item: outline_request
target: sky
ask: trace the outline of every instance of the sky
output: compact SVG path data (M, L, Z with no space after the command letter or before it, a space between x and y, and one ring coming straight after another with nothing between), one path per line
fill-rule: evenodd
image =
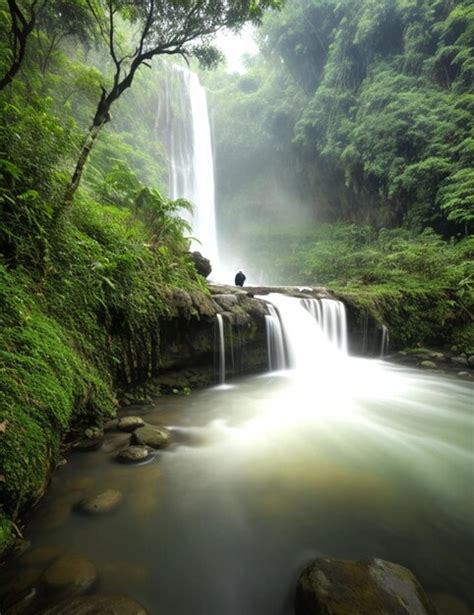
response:
M227 72L238 72L242 73L246 71L243 64L243 55L248 54L255 55L258 51L258 45L253 41L254 31L251 26L247 26L242 29L240 33L236 34L226 31L219 32L215 41L217 45L225 55L227 62Z

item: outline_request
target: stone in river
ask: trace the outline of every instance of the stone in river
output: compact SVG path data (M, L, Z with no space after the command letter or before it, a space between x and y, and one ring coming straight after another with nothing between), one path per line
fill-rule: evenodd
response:
M44 565L48 563L59 556L62 550L60 548L52 546L41 546L28 551L22 556L20 561L22 565L30 565L34 566L39 565L39 566Z
M408 569L393 563L377 559L358 561L319 558L308 565L299 578L295 599L295 615L436 615L436 611L415 577Z
M97 572L93 563L89 560L81 556L75 555L65 555L60 557L51 565L45 570L41 578L41 582L44 588L49 591L70 596L85 593L95 585L97 581Z
M145 460L150 457L150 453L149 449L145 446L131 446L119 452L116 459L124 463L137 463Z
M118 507L124 497L120 491L113 489L108 489L103 492L91 497L81 500L78 505L79 511L89 514L99 514L106 513Z
M436 369L438 368L436 364L433 361L427 360L423 361L420 364L421 367L427 369Z
M157 427L145 426L134 431L132 435L131 441L133 444L149 446L155 449L159 449L167 447L170 443L170 434L166 429Z
M135 416L125 416L127 417L120 418L118 422L117 427L120 431L132 432L138 428L145 426L145 422L141 417Z

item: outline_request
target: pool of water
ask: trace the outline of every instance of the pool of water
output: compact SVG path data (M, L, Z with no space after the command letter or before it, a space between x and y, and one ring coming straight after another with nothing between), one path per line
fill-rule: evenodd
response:
M99 570L100 593L126 593L159 615L290 615L295 582L305 563L317 556L352 558L381 557L410 567L428 591L445 592L462 600L472 611L474 595L471 585L474 568L472 385L452 378L428 374L378 361L347 358L342 370L330 380L289 371L241 379L228 385L195 392L188 396L159 397L152 405L128 408L126 414L139 414L149 423L169 426L175 443L146 464L125 467L114 460L125 435L109 433L102 451L69 455L67 464L58 470L46 497L30 522L26 536L33 546L52 546L90 558ZM86 517L75 512L74 505L88 493L105 488L121 489L125 497L119 509L101 517Z

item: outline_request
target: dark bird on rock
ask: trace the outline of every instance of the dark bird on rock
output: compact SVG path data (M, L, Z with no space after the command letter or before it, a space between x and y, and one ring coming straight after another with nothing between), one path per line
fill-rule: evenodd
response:
M239 270L235 277L235 285L238 286L243 287L246 277L242 270Z

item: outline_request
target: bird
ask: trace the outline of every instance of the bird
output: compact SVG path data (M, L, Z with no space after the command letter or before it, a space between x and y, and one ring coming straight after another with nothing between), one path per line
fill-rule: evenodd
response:
M246 277L242 270L239 270L235 277L235 285L238 286L243 287Z

